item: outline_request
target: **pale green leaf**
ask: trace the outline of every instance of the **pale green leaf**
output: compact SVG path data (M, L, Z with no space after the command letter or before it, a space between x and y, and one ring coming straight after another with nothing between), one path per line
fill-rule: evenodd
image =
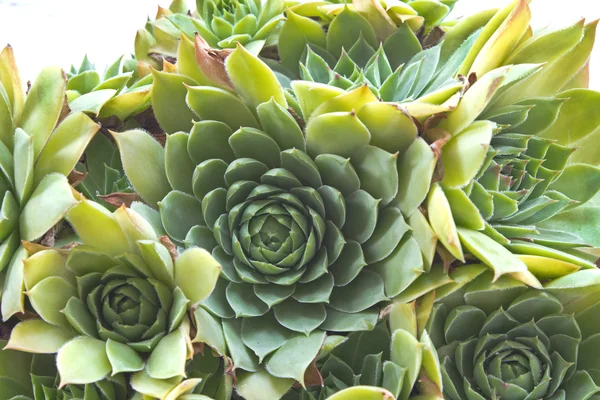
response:
M111 372L111 366L106 352L105 343L96 339L84 336L80 336L65 344L59 351L57 357L57 366L61 380L60 385L61 387L68 384L86 384L96 382L101 380Z
M50 324L40 319L34 319L21 322L13 329L8 343L4 349L11 349L29 353L56 353L61 347L75 336L73 332Z
M295 337L286 342L283 346L276 351L266 364L266 369L271 375L282 378L291 378L296 380L305 386L304 377L306 371L313 359L317 356L325 338L325 332L319 331L315 331L308 336L300 335Z
M165 151L163 147L146 132L142 130L131 130L124 132L112 132L118 146L124 170L132 185L142 198L148 202L151 206L155 206L158 202L164 198L171 188L166 175L164 161L165 163Z
M180 328L163 337L149 356L147 363L147 371L150 376L155 379L168 379L181 376L185 376L185 363L187 356L187 348L186 339L183 330Z
M244 399L249 400L278 399L282 397L292 386L296 382L292 379L275 377L263 369L262 369L257 372L252 373L244 372L239 372L237 375L238 381L236 386L236 390Z
M211 294L215 286L221 270L221 267L215 259L206 250L199 248L192 248L187 250L176 259L175 266L175 282L182 290L191 303L195 305L204 300Z
M62 220L69 210L79 202L77 194L70 186L65 176L57 174L52 174L44 177L33 193L30 199L23 209L20 218L20 227L21 239L31 241L38 239L41 237L57 223Z

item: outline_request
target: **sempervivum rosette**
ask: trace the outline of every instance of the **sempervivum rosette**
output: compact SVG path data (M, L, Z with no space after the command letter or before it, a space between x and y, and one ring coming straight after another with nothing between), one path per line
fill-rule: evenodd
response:
M350 2L298 1L288 1L289 9L286 10L286 20L282 27L279 37L278 53L282 65L295 76L299 73L298 66L308 46L327 61L332 68L344 53L351 52L356 55L363 54L358 60L365 62L364 53L373 52L380 46L389 52L390 60L394 70L422 49L420 40L428 47L437 43L443 35L443 30L438 26L449 13L456 0L435 0L419 1L381 0L371 1L355 0Z
M172 62L179 57L178 50L178 43L185 37L192 39L197 32L215 49L234 49L237 43L242 44L255 54L259 54L264 48L268 48L276 44L281 23L283 19L284 0L197 0L195 9L189 9L183 0L173 0L168 10L159 6L155 21L149 21L143 29L138 30L135 40L135 54L139 67L146 72L149 65L160 70L163 60L168 60Z
M263 62L239 46L225 61L229 81L220 80L229 90L208 86L191 86L193 79L184 75L156 72L153 94L154 108L162 127L169 132L165 151L142 130L115 134L129 180L148 203L158 203L163 227L172 240L185 246L197 246L209 249L222 266L221 278L212 294L196 312L197 319L213 315L223 318L223 333L236 368L265 375L281 394L296 380L304 383L304 373L321 347L326 331L343 332L370 329L377 323L380 302L401 292L426 269L418 242L410 233L411 228L395 204L406 201L418 204L424 197L429 185L426 170L421 178L425 181L413 193L400 196L399 186L414 173L408 169L398 174L398 156L387 149L405 153L417 135L407 128L404 138L387 136L388 129L369 117L378 114L381 103L399 114L389 124L397 124L406 112L378 101L366 86L349 92L325 85L314 90L310 82L298 82L295 99L284 92L274 75ZM257 390L258 379L241 374L239 392ZM419 139L415 153L435 164L434 152ZM350 98L372 105L371 113L347 109ZM323 97L310 98L319 89ZM163 171L156 164L164 161ZM177 132L188 127L189 133Z
M136 61L129 59L125 59L122 55L101 74L89 60L86 56L78 69L72 66L68 76L66 95L69 102L69 108L73 111L81 111L106 124L110 117L110 126L117 126L122 122L130 122L131 118L148 109L150 101L150 78L140 79Z
M532 289L509 277L502 277L492 284L490 272L481 273L477 266L470 266L472 278L480 274L477 278L465 285L454 282L440 289L427 328L438 351L443 370L443 389L445 398L456 400L475 400L495 398L528 400L539 399L576 399L593 398L600 393L600 373L588 361L598 357L597 347L583 346L581 321L556 298L549 292ZM599 333L597 329L593 332L587 332L588 336Z
M7 348L28 352L46 354L57 353L56 363L60 376L61 385L95 383L105 378L123 373L134 372L131 384L139 392L153 396L156 387L174 387L183 379L186 361L190 356L188 308L205 299L213 290L220 268L211 256L202 249L191 249L177 257L171 243L159 241L156 233L138 213L124 207L120 208L112 214L95 203L85 200L70 210L67 218L83 243L69 250L51 249L31 244L25 245L31 256L24 261L22 280L31 308L41 318L24 320L13 329Z

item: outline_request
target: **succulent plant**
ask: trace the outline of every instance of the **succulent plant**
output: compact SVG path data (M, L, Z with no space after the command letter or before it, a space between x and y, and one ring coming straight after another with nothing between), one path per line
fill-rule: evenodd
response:
M407 24L402 24L387 37L381 38L377 36L375 25L365 16L365 12L358 12L353 8L345 6L340 13L334 16L327 31L310 36L301 36L301 32L315 23L309 18L297 15L290 11L290 16L284 25L282 45L280 52L283 65L293 71L297 71L300 62L299 76L304 80L317 82L347 89L367 84L382 101L403 102L407 100L432 101L440 105L461 89L463 85L453 77L478 34L473 34L442 63L441 54L442 45L437 43L442 39L442 35L429 39L419 39ZM441 89L441 93L431 93Z
M164 381L161 385L152 385L152 380L142 380L137 377L130 384L122 373L94 383L86 384L68 384L61 387L54 354L32 354L7 348L7 342L0 340L0 345L3 350L0 354L0 370L2 374L0 381L0 395L2 399L35 399L56 400L65 398L111 400L166 398L172 399L195 398L199 400L223 400L231 398L231 385L224 382L232 380L224 374L224 362L209 351L199 352L186 365L187 379L178 384ZM143 393L136 391L139 387Z
M469 47L465 46L458 50L447 63L443 65L439 64L441 45L418 52L405 63L396 67L392 67L383 46L376 51L361 39L349 53L343 53L332 69L326 61L309 47L305 62L300 64L302 80L325 84L346 90L350 90L365 85L382 101L399 103L416 102L423 105L430 104L441 106L464 87L464 83L453 77L457 65L467 53Z
M89 199L93 200L112 210L123 204L130 205L132 201L138 200L123 172L117 147L108 131L120 131L135 128L143 128L156 135L156 122L150 108L150 95L152 75L140 79L136 61L120 57L101 74L96 69L86 56L78 69L72 66L67 83L67 96L70 110L84 112L101 124L100 134L96 135L88 145L84 155L76 166L71 181L72 185Z
M579 22L558 30L532 31L528 0L513 0L504 8L477 13L457 21L446 20L455 0L355 0L351 1L201 0L191 11L184 0L175 0L137 33L134 59L120 58L100 74L87 58L66 75L58 68L46 68L25 95L10 46L0 53L0 185L3 194L0 223L1 323L0 399L173 400L443 400L563 400L600 399L600 274L598 267L600 239L600 158L597 151L600 95L586 88L596 23Z
M195 348L193 356L187 362L185 368L185 379L180 379L156 381L152 379L143 371L133 376L130 382L135 394L132 398L136 400L145 399L168 399L224 400L230 400L233 392L232 383L233 377L226 372L225 360L205 346Z
M191 249L177 256L175 248L167 242L161 243L155 232L139 213L123 207L111 214L96 203L84 200L69 210L67 218L83 243L69 250L52 249L34 245L26 245L31 256L21 264L21 282L11 282L10 290L18 290L22 285L33 310L41 318L22 321L13 329L7 348L36 353L58 353L56 362L62 385L95 383L109 376L133 372L132 381L141 380L145 383L138 391L144 394L144 388L174 384L183 379L186 361L190 356L188 309L206 298L213 291L220 267L205 250Z
M76 166L76 170L81 174L80 178L81 182L75 186L76 190L82 193L85 197L101 204L107 208L113 210L122 204L130 205L132 201L139 200L139 196L135 193L123 171L118 150L116 144L103 134L98 134L93 139L86 150L84 159Z
M592 398L600 392L600 374L590 366L590 360L598 359L598 349L583 339L580 320L549 292L532 289L509 277L503 277L492 283L493 274L485 272L465 285L452 283L437 291L438 296L426 328L438 352L442 366L444 398L455 400L494 398L527 399L571 399ZM598 330L588 331L591 326L588 322L586 336L598 336ZM597 271L587 271L593 277L597 279ZM562 287L561 283L551 283L552 287Z
M82 112L67 112L65 93L67 83L62 70L52 67L43 69L26 96L25 95L13 55L12 48L6 47L0 54L0 165L3 172L0 181L2 189L2 221L0 225L0 270L5 270L1 309L5 321L15 314L25 310L18 284L21 278L22 260L26 255L20 240L39 241L56 224L62 220L67 211L79 201L79 196L72 190L66 177L78 161L87 145L99 129L98 125Z
M145 65L150 65L159 70L162 66L162 60L165 59L171 62L177 58L177 50L180 39L184 36L192 40L197 32L211 47L217 49L232 49L236 47L236 43L240 43L255 54L259 54L265 47L269 47L275 44L278 37L278 31L284 18L283 14L284 6L283 0L269 0L265 1L251 0L196 0L196 10L189 10L182 0L174 0L169 9L159 8L155 20L147 23L145 29L138 30L135 42L135 57Z
M265 2L254 0L241 0L237 1L225 0L197 0L196 5L197 12L201 18L203 30L199 28L199 34L203 36L212 47L219 48L235 48L237 42L257 55L264 46L272 45L277 38L277 29L283 19L283 11L284 5L283 0L270 0Z
M2 339L0 346L3 351L0 352L0 368L2 377L0 379L0 396L4 399L36 399L55 400L69 398L109 400L125 400L129 398L130 391L123 376L110 377L106 379L92 384L82 385L71 384L61 387L53 355L43 354L32 354L6 348L7 342Z
M464 261L463 247L495 270L497 277L505 273L517 273L524 282L539 286L531 276L522 276L526 266L539 279L555 278L583 268L594 268L595 257L576 249L585 246L586 241L552 222L555 217L588 202L600 189L600 171L589 152L580 153L574 146L577 140L593 140L593 129L580 121L582 115L594 115L597 93L581 87L575 76L587 62L595 29L594 23L584 27L583 21L562 30L533 35L528 30L530 13L526 1L515 1L502 10L457 24L446 37L450 46L480 26L485 25L459 70L479 79L467 89L455 109L431 131L423 134L437 138L446 135L449 139L442 150L442 165L444 173L439 184L434 184L427 203L430 223L441 241L454 257ZM548 50L544 48L549 41L557 45ZM555 79L556 74L568 74L567 78ZM578 132L575 140L567 127ZM573 181L586 182L584 186L572 185ZM502 39L511 45L497 46ZM464 158L465 151L471 151L472 157Z
M398 1L387 2L354 0L350 5L342 4L329 4L321 2L301 2L286 10L287 19L280 32L278 53L281 63L293 77L304 71L303 67L298 68L299 63L306 59L307 51L316 53L332 68L337 65L337 72L347 78L365 68L364 74L376 79L377 74L390 75L419 52L423 50L423 46L431 47L437 44L443 36L443 33L427 36L423 35L424 18L408 4ZM436 0L411 4L427 4L431 11L435 10L439 18L427 21L426 25L431 26L437 25L449 13L449 7ZM436 59L433 66L426 62L423 74L434 73L437 63ZM419 73L419 67L414 66L410 69L412 76ZM421 33L421 41L417 36L417 30ZM353 63L349 62L348 58L352 59ZM352 69L357 66L357 70Z
M264 63L240 46L225 59L228 81L219 81L240 95L213 86L183 87L194 82L188 75L154 72L153 107L161 126L170 133L164 150L144 132L132 131L115 134L121 153L124 169L137 192L150 204L158 205L163 228L175 243L209 249L222 267L221 277L213 294L196 310L207 310L195 318L215 315L224 319L223 330L229 352L236 367L259 375L264 367L271 376L266 378L283 393L296 380L303 383L304 373L321 346L326 331L345 332L373 328L378 320L378 303L399 294L426 269L421 251L431 253L431 239L418 242L394 202L421 203L427 192L428 184L408 195L400 190L398 156L388 151L408 153L414 141L413 156L436 158L431 148L407 131L407 138L387 138L387 130L365 114L344 108L345 98L357 98L376 107L382 105L406 115L394 107L379 102L365 86L349 92L329 87L331 100L310 98L311 82L300 82L294 93L298 97L297 112L290 108L297 101L285 93L273 74ZM241 395L259 379L238 374ZM311 115L303 130L294 116ZM426 231L424 219L419 212L413 223ZM277 333L269 344L263 344L261 337ZM257 84L244 79L250 73L256 78ZM395 274L397 263L403 266L403 274ZM403 179L409 180L413 171L406 170ZM177 66L189 71L192 63Z
M132 70L131 60L124 60L123 56L119 57L114 63L109 66L103 74L99 73L86 56L79 68L72 67L68 77L66 94L69 102L69 107L72 112L84 112L98 120L105 120L112 118L122 122L148 109L150 102L151 77L139 80L134 75L139 75L138 71ZM110 121L111 127L115 125L116 121Z

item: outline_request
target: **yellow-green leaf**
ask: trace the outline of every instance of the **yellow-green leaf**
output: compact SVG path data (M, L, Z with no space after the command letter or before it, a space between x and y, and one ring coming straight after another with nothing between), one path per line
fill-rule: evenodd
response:
M79 197L69 184L65 176L58 174L51 174L45 176L35 190L28 202L23 209L20 218L20 227L21 239L29 241L37 240L61 220L62 220L69 210L72 207L79 203Z
M433 183L427 201L427 207L430 225L440 241L449 252L456 258L464 262L464 257L462 247L458 235L457 228L452 215L450 206L441 186L437 183Z
M18 124L23 130L33 137L34 149L34 154L36 158L41 152L57 123L65 101L66 84L66 80L62 70L57 67L47 67L41 71L26 98L21 118Z
M80 336L65 344L59 351L57 357L57 367L61 378L60 387L69 384L86 384L96 382L107 376L111 371L111 366L106 351L104 342L90 337Z
M54 172L60 173L64 175L68 175L80 159L86 148L101 126L95 122L82 112L77 112L71 114L61 122L61 123L51 135L36 161L34 168L34 185L36 185L47 175Z
M272 98L282 106L287 108L287 103L283 89L272 70L262 61L239 44L231 55L227 57L225 63L228 75L241 97L251 110L255 110L261 104L268 101Z
M166 175L165 166L165 151L163 147L146 132L142 130L137 129L123 132L112 132L119 149L124 170L132 185L142 198L151 205L155 206L158 202L164 198L171 188Z
M34 319L21 322L12 330L9 342L4 349L10 349L17 350L29 353L56 353L61 347L76 335L73 331L64 329L50 324L40 319Z

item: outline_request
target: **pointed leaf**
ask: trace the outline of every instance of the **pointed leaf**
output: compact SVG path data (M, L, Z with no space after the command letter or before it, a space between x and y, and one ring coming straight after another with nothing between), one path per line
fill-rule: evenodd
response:
M190 248L181 254L177 259L175 263L175 282L182 290L193 306L206 299L213 291L220 273L221 267L215 259L206 250L198 248Z
M130 347L124 344L108 339L106 343L106 350L108 358L112 367L112 373L113 375L124 372L134 372L142 370L144 367L144 362L140 356Z
M284 92L275 75L267 65L257 57L253 55L240 45L239 45L227 59L225 63L228 75L242 98L253 112L261 104L268 101L272 98L282 106L287 107L287 102L285 98ZM252 75L252 79L247 78Z
M450 206L441 186L437 183L432 185L427 202L427 207L430 225L440 241L451 254L458 259L464 262L464 257L457 230L451 211Z
M142 130L132 130L124 132L112 132L118 146L124 170L133 186L143 199L153 206L165 197L170 189L165 170L165 153L164 148L146 132Z
M190 110L185 101L187 92L186 85L193 86L197 83L190 78L182 75L172 74L156 70L152 70L153 77L152 102L154 113L162 129L167 133L174 133L180 131L188 132L192 126L192 121L195 117L194 113Z
M81 157L86 148L100 127L100 126L83 113L72 113L64 119L50 137L37 159L34 170L35 172L34 185L38 185L41 180L47 175L55 172L65 175L69 174Z
M106 351L104 342L90 337L80 336L69 342L60 349L57 356L57 366L61 380L60 385L61 387L68 384L84 384L93 383L101 380L111 372L111 366Z
M56 353L66 343L74 337L73 332L57 327L39 319L32 319L20 323L13 329L8 343L4 349L11 349L29 353Z
M281 378L275 377L262 368L259 372L251 373L241 371L236 375L238 379L236 387L236 391L247 400L260 400L265 398L274 399L283 397L286 392L291 388L295 381L293 379Z
M291 339L275 352L265 365L266 369L271 375L282 378L292 378L299 382L305 387L304 377L306 370L317 355L322 345L325 338L325 332L315 331L308 336L300 335Z
M52 174L44 177L33 193L27 204L24 207L20 217L20 227L21 239L31 241L38 239L41 237L57 223L62 220L69 210L79 202L75 192L69 184L65 176L57 174ZM40 210L45 210L41 214Z
M18 126L33 137L34 151L35 159L40 154L48 139L55 127L59 119L65 99L66 84L66 80L62 70L57 67L47 67L40 72L34 84L31 88L26 98L21 117Z

